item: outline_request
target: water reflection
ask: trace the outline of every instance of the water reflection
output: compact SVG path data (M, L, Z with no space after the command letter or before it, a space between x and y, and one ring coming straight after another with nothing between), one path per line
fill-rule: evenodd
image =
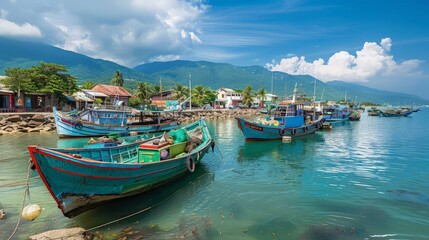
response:
M214 178L214 174L209 171L205 165L200 163L194 173L183 176L168 184L145 193L121 199L110 201L96 208L79 215L73 219L81 226L87 229L127 216L135 214L136 215L122 221L119 225L124 225L133 224L137 221L150 215L155 211L158 214L165 211L172 211L172 203L175 209L179 209L183 207L188 197L196 194L202 189L210 185ZM106 228L96 229L99 231L104 231L110 228L118 226L116 223Z

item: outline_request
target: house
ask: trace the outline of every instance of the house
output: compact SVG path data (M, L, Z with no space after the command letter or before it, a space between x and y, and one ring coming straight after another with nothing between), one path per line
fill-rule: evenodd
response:
M120 86L107 85L103 84L97 84L90 90L94 90L102 93L108 96L109 100L108 99L108 104L115 105L117 102L122 101L125 106L128 106L129 100L130 99L132 95L124 88Z
M14 112L15 110L14 104L15 94L13 91L11 91L4 86L4 85L0 83L0 112ZM4 78L5 77L1 77L0 80Z
M106 100L108 97L107 95L98 91L85 89L82 89L81 92L87 97L95 102L96 99L100 99L102 102L106 102Z
M242 102L242 94L231 89L227 88L221 88L217 90L216 89L217 98L214 104L214 108L233 108L239 106Z
M6 112L29 111L42 111L40 110L46 111L47 107L46 103L51 101L49 94L39 93L24 93L22 92L18 94L6 88L4 84L0 83L0 112ZM0 81L6 78L6 76L0 76Z
M175 100L173 96L174 96L174 90L169 90L165 91L152 95L150 99L151 99L151 105L155 105L157 107L161 108L165 108L170 104L166 104L169 103L173 100Z
M71 94L63 94L69 101L69 103L68 104L73 108L80 110L84 108L88 108L88 104L91 104L95 101L89 97L86 96L84 92L80 91L79 91L69 95Z

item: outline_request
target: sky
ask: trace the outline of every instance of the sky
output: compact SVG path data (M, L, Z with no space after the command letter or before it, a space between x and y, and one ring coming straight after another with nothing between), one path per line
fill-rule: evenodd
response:
M323 81L341 80L384 90L413 94L429 100L429 2L424 0L347 0L235 0L90 0L0 0L0 36L41 42L96 58L109 60L128 67L155 61L187 60L196 61L200 60L244 66L259 65L274 71L280 71L292 74L309 74Z

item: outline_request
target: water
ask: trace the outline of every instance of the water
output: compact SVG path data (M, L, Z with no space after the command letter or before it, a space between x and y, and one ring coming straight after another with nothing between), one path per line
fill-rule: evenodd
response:
M36 173L32 171L30 183L31 202L40 204L44 209L42 215L33 222L22 222L14 239L25 239L34 234L53 229L78 226L89 229L125 216L138 213L124 220L93 230L106 239L116 239L123 237L130 239L213 239L429 239L429 233L429 132L426 128L426 122L429 117L429 108L405 118L367 117L365 112L360 122L352 122L337 126L331 131L321 132L286 143L280 141L258 142L245 142L234 119L208 122L209 126L223 157L217 152L206 155L195 173L167 186L145 194L109 203L71 219L63 216ZM0 160L0 201L7 214L7 220L0 220L0 239L6 239L15 227L23 195L29 155L26 151L26 145L37 144L52 146L78 146L88 140L59 141L55 134L36 134L0 136L1 153Z

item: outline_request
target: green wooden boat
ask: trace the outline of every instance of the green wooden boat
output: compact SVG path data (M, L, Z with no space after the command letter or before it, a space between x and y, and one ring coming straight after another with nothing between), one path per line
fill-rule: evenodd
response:
M100 148L62 148L51 148L33 145L28 147L34 165L42 180L64 215L68 217L73 217L104 202L144 192L172 181L182 175L194 172L196 166L214 144L213 140L207 128L205 121L201 119L180 129L170 131L171 135L176 134L176 138L172 144L162 141L164 135L139 142L119 146ZM184 132L187 134L179 135Z

